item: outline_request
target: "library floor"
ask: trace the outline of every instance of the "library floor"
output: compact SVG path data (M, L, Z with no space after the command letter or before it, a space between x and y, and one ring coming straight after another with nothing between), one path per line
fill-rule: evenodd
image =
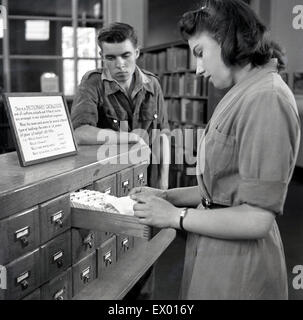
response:
M284 209L284 215L277 219L284 247L288 272L289 292L289 300L303 300L303 289L295 290L292 283L295 276L292 272L294 266L299 265L303 265L303 176L301 168L300 171L296 170L290 185ZM175 240L159 259L155 267L156 274L154 300L174 300L178 298L178 293L180 285L180 280L182 275L185 244L185 235L179 231Z

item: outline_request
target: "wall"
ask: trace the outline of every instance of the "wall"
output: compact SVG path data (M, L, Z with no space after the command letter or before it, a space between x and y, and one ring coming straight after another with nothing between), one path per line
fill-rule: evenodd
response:
M147 13L147 0L103 0L103 4L105 21L105 25L115 21L127 23L133 26L137 32L138 37L139 45L145 46L146 33Z
M146 45L147 47L175 41L181 39L181 37L177 25L179 19L183 13L193 8L198 7L199 1L170 0L148 0L148 37L146 40Z
M148 20L146 46L148 47L150 46L163 44L169 42L173 42L181 39L181 38L177 24L183 13L187 11L199 8L201 5L201 0L192 0L188 1L180 0L148 0ZM243 0L247 2L250 2L250 0ZM269 0L261 0L264 1L271 1ZM261 1L259 0L253 0L256 1ZM258 2L258 7L260 6Z

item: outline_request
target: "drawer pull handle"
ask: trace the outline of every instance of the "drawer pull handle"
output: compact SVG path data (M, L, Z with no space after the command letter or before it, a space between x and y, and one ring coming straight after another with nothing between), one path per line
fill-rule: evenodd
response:
M62 229L63 225L63 218L64 214L63 210L61 210L57 212L51 216L51 219L52 223L53 223L60 226Z
M138 179L137 179L139 183L139 185L144 185L145 183L144 174L142 173L138 175Z
M55 301L56 300L64 300L64 296L63 296L65 289L65 287L55 293L53 297Z
M91 276L87 275L83 277L83 281L84 283L88 283L90 278L90 277Z
M24 247L28 246L29 242L28 238L24 236L20 238L20 239L22 246L23 247Z
M29 238L30 232L30 227L28 226L25 227L16 231L15 232L15 241L21 241L22 247L26 247L29 243L28 236Z
M103 257L105 265L107 266L112 263L112 253L111 251L107 251L109 252L105 253L104 257Z
M128 238L124 238L122 241L122 248L125 250L123 251L127 251L129 248L129 239Z
M105 189L104 193L107 194L111 194L111 187L110 187L106 189Z
M63 251L60 251L56 253L53 256L53 262L55 262L56 263L58 268L61 268L63 265Z
M27 271L19 275L16 279L16 281L15 279L17 285L21 285L22 290L23 290L27 289L29 285L28 281L28 277L29 279L31 272L29 271Z
M93 247L93 238L94 238L93 234L89 234L83 241L84 245L88 246L90 249Z
M129 181L127 180L123 182L122 183L122 187L124 190L125 191L129 190Z
M89 267L84 270L82 272L80 276L80 277L84 283L88 283L90 278L90 267Z
M23 282L22 280L20 284L22 289L22 290L26 290L28 288L29 284L27 280L23 280Z
M57 267L60 268L63 266L63 262L62 259L61 259L57 261Z
M62 228L63 227L63 223L62 219L59 219L55 222Z

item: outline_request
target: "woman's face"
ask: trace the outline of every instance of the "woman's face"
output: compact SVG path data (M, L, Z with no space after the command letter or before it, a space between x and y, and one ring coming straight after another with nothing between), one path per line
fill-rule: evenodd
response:
M197 59L196 74L206 76L204 77L210 76L210 79L216 88L223 89L229 87L233 84L233 74L231 68L226 66L222 59L221 52L221 47L218 42L211 37L209 33L203 32L195 35L188 40L189 45L193 53Z

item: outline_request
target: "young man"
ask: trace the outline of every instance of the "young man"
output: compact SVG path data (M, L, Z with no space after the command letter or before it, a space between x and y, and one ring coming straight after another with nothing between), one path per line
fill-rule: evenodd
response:
M142 70L135 64L140 53L136 33L130 25L122 23L114 23L102 29L98 35L98 42L103 60L103 69L90 71L85 74L78 88L71 110L71 118L75 130L75 134L78 144L101 144L105 142L114 144L121 143L136 142L140 139L134 130L143 129L148 133L150 145L152 141L152 129L160 129L162 133L169 132L169 128L162 91L157 77L148 71ZM163 188L168 188L168 165L162 165L158 171L158 165L149 165L148 183ZM169 156L169 148L166 142L166 149L161 151L163 156Z
M148 71L142 70L135 64L140 53L136 33L130 25L122 23L114 23L102 29L98 35L98 42L103 60L103 69L90 71L85 74L78 88L71 110L71 117L75 132L76 139L78 144L101 144L105 142L116 144L132 142L138 142L140 138L133 130L141 129L146 132L151 146L153 136L152 129L161 129L161 136L169 133L169 129L162 91L157 77ZM148 185L168 189L168 183L170 147L167 139L162 139L161 157L162 164L150 164L148 168ZM125 299L152 299L154 276L154 268L150 268L130 292Z

